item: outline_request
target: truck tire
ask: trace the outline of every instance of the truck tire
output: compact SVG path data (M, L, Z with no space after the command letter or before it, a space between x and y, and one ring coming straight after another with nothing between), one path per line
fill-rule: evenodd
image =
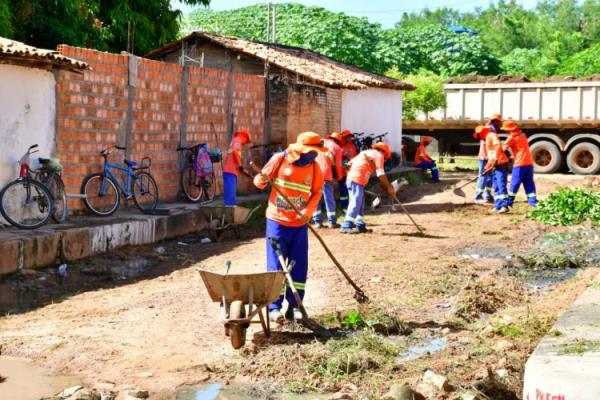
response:
M534 164L534 169L536 173L554 173L558 171L562 163L562 155L557 145L549 141L539 141L534 143L529 147Z
M582 142L570 149L567 156L567 165L572 172L576 174L584 175L597 174L600 170L600 150L598 146L592 143L586 142Z

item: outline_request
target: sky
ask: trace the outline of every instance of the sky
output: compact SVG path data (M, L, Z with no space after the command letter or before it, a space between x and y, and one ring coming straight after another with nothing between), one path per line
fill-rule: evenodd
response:
M485 7L490 4L490 0L426 0L408 1L386 0L298 0L271 1L272 3L293 2L300 3L309 6L319 6L337 12L344 12L350 15L367 17L372 22L379 22L385 27L392 27L400 18L403 12L418 11L425 8L434 9L445 7L455 8L464 11L470 11L477 7ZM259 3L266 3L266 0L211 0L210 8L216 10L225 10L234 9ZM185 15L198 6L193 7L182 4L177 0L171 0L173 7L182 10ZM534 7L538 0L518 0L517 2L528 8Z

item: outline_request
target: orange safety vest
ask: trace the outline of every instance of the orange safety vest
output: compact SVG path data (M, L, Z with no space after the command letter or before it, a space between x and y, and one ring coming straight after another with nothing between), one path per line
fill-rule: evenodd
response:
M268 176L272 181L304 215L309 216L313 215L319 203L324 182L323 175L318 163L314 162L304 166L297 166L288 161L283 151L272 156L268 163L262 168L262 174ZM285 226L298 227L305 225L288 203L276 190L272 189L269 197L266 217ZM260 175L256 175L254 182L255 186L262 190L267 186L260 183Z
M496 133L491 131L487 134L485 142L486 146L486 150L488 157L488 162L485 168L488 169L494 166L502 166L508 164L509 160L504 151L501 143Z
M373 149L369 149L361 152L351 160L351 166L348 175L348 179L363 186L367 184L372 174L379 170L378 175L384 174L384 162L385 160L383 155L380 151Z
M343 168L343 156L344 158L343 150L341 146L337 144L335 140L326 137L323 141L326 148L328 149L332 156L332 179L339 179L345 175L345 172Z
M236 135L232 140L226 155L225 161L223 167L223 172L233 174L237 176L242 165L242 146L243 148L242 138Z
M531 155L527 137L521 130L511 132L511 134L505 142L505 147L509 149L513 155L514 159L513 165L516 167L529 166L533 165L533 161Z
M487 153L484 140L480 140L480 143L478 157L479 160L486 160L487 158Z

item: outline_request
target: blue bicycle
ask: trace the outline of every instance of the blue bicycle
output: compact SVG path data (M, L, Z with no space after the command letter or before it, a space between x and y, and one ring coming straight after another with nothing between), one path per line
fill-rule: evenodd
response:
M151 162L149 157L145 157L140 165L133 161L124 159L125 166L108 162L108 158L111 153L110 148L102 150L100 154L103 158L103 171L87 175L82 182L81 191L86 208L98 216L110 216L118 210L122 195L127 199L132 199L137 207L143 212L156 209L159 197L158 188L155 180L152 175L148 172ZM119 181L113 170L123 173L123 181ZM122 147L113 146L117 149L126 150Z

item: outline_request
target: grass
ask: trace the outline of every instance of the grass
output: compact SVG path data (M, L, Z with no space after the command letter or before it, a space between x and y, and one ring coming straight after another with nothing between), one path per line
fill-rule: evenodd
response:
M478 171L479 165L479 160L474 157L461 157L457 158L454 158L454 163L450 162L451 158L445 158L443 163L438 161L438 166L441 171L445 171L449 172L454 171Z
M571 342L561 345L558 354L561 355L569 355L571 354L582 355L587 352L600 352L600 341L598 340L591 341L590 340L577 339Z
M533 316L525 320L507 323L500 323L493 326L492 332L496 335L506 337L519 338L532 341L540 338L546 334L550 328L551 322L549 318L541 318L537 316Z
M588 287L593 289L600 290L600 281L596 280L593 280L588 286Z

